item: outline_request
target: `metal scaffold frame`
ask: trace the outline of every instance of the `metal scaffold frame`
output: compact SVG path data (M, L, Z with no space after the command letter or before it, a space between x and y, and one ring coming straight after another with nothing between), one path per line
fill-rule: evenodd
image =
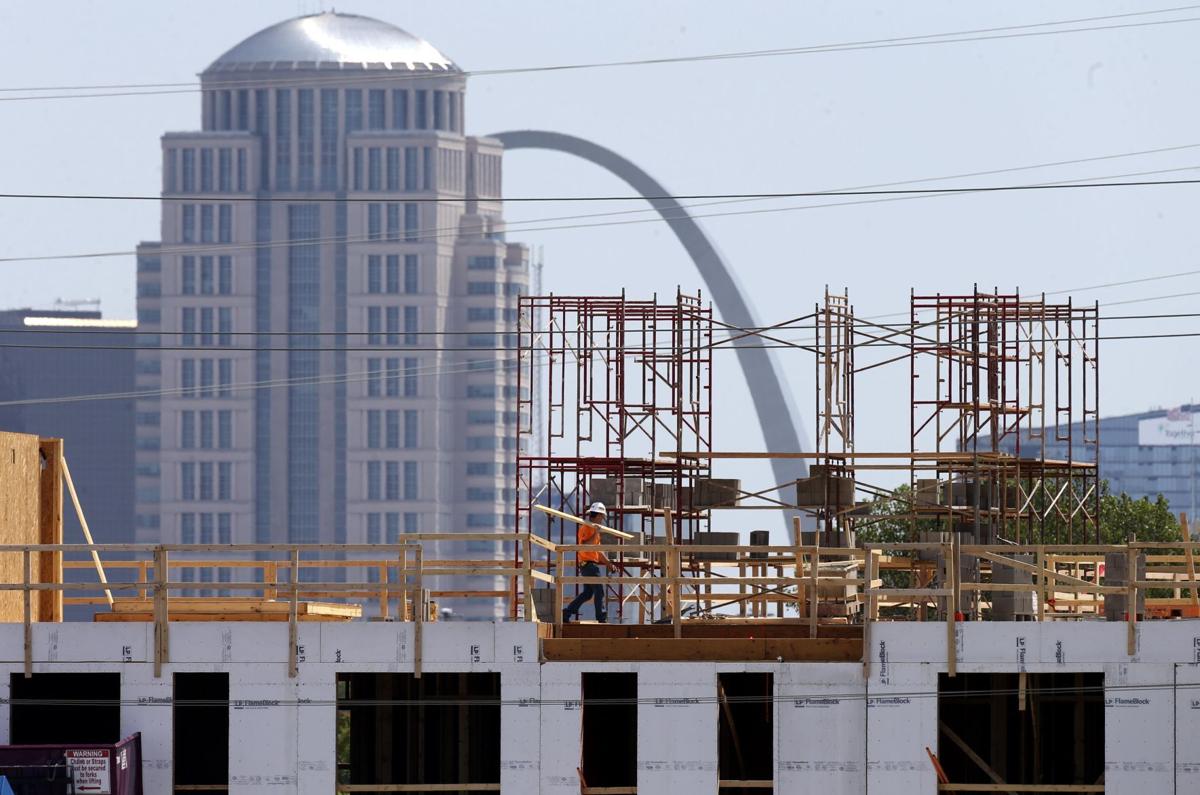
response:
M708 512L698 507L698 483L709 475L710 463L695 455L712 451L712 307L700 296L677 292L674 301L632 300L624 296L524 296L520 298L517 375L518 402L515 463L515 527L559 543L574 543L575 526L535 510L540 505L579 517L595 499L608 503L608 524L652 544L659 539L678 544L690 542L708 527ZM617 567L639 565L653 573L654 562L635 562L616 555ZM623 583L614 588L619 616L626 599Z

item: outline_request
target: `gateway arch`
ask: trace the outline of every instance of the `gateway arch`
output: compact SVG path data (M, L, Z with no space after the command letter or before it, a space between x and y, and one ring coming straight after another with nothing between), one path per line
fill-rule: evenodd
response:
M538 130L518 130L489 135L502 142L506 150L539 149L574 155L601 167L624 181L651 204L674 233L695 264L724 322L740 327L755 327L759 324L731 269L687 210L658 182L642 169L613 151L581 138L565 134ZM761 342L752 336L733 341L748 385L768 450L801 451L810 449L781 371L772 350L760 347ZM801 459L773 459L772 464L775 482L783 484L807 475L807 464Z

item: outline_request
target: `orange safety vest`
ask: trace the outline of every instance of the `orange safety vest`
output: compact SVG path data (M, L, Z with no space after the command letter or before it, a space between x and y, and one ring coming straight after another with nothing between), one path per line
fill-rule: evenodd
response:
M577 544L582 545L596 545L600 544L600 532L594 525L588 524L580 524L577 530ZM579 550L577 553L577 561L580 563L586 563L593 562L598 563L602 561L603 557L601 551Z

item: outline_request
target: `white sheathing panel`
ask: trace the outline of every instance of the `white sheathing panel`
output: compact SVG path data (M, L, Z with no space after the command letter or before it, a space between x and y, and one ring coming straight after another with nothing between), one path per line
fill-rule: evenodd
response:
M580 784L577 770L581 761L580 741L582 726L580 704L582 693L580 664L548 663L541 667L541 697L540 714L541 726L539 742L541 757L541 792L545 795L565 795L579 792Z
M506 667L501 675L501 711L500 758L502 792L535 793L539 791L540 771L542 707L538 704L542 693L538 665L512 665Z
M886 658L883 663L873 665L868 685L867 720L867 790L874 795L906 795L919 792L933 792L937 783L925 748L937 749L937 677L940 666L917 663L896 663Z
M328 795L333 792L336 784L336 678L334 673L321 665L318 670L307 670L295 686L299 705L296 710L297 722L297 792L303 795Z
M1174 751L1171 736L1175 710L1174 697L1174 665L1114 664L1105 667L1105 792L1109 795L1146 795L1150 793L1171 792L1174 785Z
M165 668L161 677L155 679L152 664L125 665L121 672L121 694L122 704L120 712L121 734L123 738L137 732L141 733L143 777L143 788L146 793L170 792L173 781L173 672Z
M1175 696L1175 719L1174 740L1176 795L1200 792L1200 664L1190 663L1175 666L1176 687Z
M230 680L230 756L229 761L230 793L248 795L252 793L287 793L296 791L298 779L300 722L302 718L295 700L299 697L299 688L276 663L234 666ZM326 759L333 755L334 748L330 744Z
M735 668L705 663L668 664L651 663L638 665L638 694L639 698L637 784L639 793L684 793L698 795L717 792L718 757L718 736L717 671Z
M10 675L6 670L0 678L0 745L10 744L11 738L10 729L11 723L10 702L11 696Z
M152 662L151 649L148 632L152 624L131 623L42 623L33 625L33 654L35 660L53 663L118 661L138 663ZM17 645L18 660L23 660L23 640Z
M170 659L173 664L194 666L189 670L199 670L195 665L221 665L245 658L249 644L257 642L256 637L244 631L244 626L231 622L191 622L172 624L170 630ZM275 652L273 659L286 660L286 640ZM242 646L237 650L243 653L235 656L235 642ZM262 654L259 649L254 656Z
M860 664L798 664L780 666L776 675L776 791L780 793L820 792L824 795L860 795L865 789L866 690Z
M344 667L362 664L381 664L404 665L404 670L411 670L411 649L412 625L396 622L373 622L369 623L330 623L321 625L320 662L344 666L342 670L359 670Z

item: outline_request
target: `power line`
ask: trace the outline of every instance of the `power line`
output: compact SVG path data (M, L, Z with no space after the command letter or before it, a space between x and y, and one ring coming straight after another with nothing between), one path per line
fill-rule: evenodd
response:
M901 189L799 191L787 192L685 194L674 196L607 195L506 197L495 201L518 203L645 201L683 200L756 200L802 198L874 196L898 196L918 194L949 194L1071 189L1146 187L1200 184L1200 179L1148 180L1113 182L1071 182L1012 185ZM199 194L162 196L148 195L62 194L0 193L0 199L44 199L69 200L217 202L224 203L281 203L288 204L327 203L331 204L378 203L388 200L375 196L346 196L337 198L221 195ZM466 201L466 197L405 196L397 200L401 203L458 204ZM300 239L291 243L305 243L310 241ZM1175 170L1195 169L1199 165Z
M294 240L278 240L262 243L196 243L159 246L151 251L156 254L200 254L206 252L225 253L327 243L382 242L422 242L443 237L458 237L462 233L456 225L402 234L400 238L389 239L384 236L332 236ZM882 203L986 192L987 188L957 188L903 191L904 195L892 195L846 202L837 202L709 213L692 213L686 215L692 219L766 214ZM1010 190L1040 189L1047 187L1071 187L1110 186L1133 187L1157 184L1153 181L1096 183L1100 180L1120 179L1196 170L1200 165L1171 168L1020 186L1009 186ZM506 223L506 232L520 232L555 231L665 222L686 216L667 213L650 218L543 226L521 226L542 222L538 219ZM133 250L112 251L0 258L0 263L80 259L92 259L133 256L139 252ZM818 196L847 195L871 195L870 191L819 191L804 195ZM1166 181L1161 184L1194 184L1200 180ZM603 212L596 217L611 215ZM646 212L650 210L636 210L631 212ZM587 218L586 214L575 217Z
M1195 10L1200 4L1170 8L1006 26L798 47L705 54L700 55L477 70L412 74L361 75L349 78L343 74L273 81L271 85L284 85L287 81L298 85L355 84L379 80L393 82L443 76L484 77L507 75L547 73L621 67L647 66L763 58L1001 40L1160 26L1200 21L1200 16L1084 27L1071 27L1045 31L1036 29ZM0 97L0 102L178 94L206 90L192 80L185 83L119 83L62 87L13 87L0 89L3 93L97 90L100 93L37 94L29 96ZM243 78L221 80L209 80L209 88L229 88L244 85L259 85L263 81ZM127 90L106 91L111 88Z

